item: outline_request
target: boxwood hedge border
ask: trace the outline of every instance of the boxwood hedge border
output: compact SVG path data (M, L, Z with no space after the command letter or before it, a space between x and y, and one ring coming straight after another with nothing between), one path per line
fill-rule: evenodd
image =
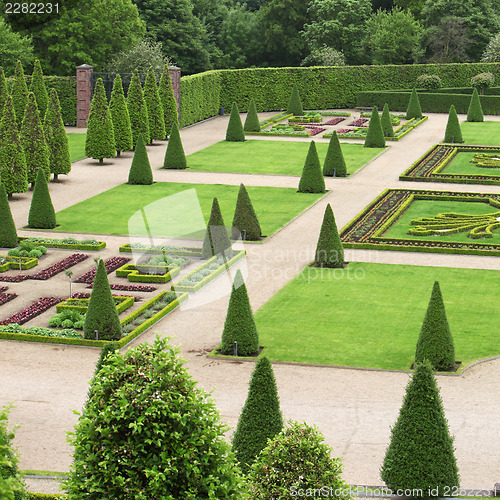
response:
M174 266L170 268L169 272L162 275L140 274L135 264L128 263L123 266L119 268L115 271L117 277L126 277L129 282L152 283L166 283L179 274L181 270L179 266ZM163 266L153 266L159 269Z
M193 247L179 248L179 250L174 250L167 248L165 248L160 245L154 245L142 247L133 247L133 244L128 243L119 247L119 252L126 253L134 253L134 252L142 254L162 254L164 253L169 256L187 256L200 257L201 253L201 248Z
M104 249L106 246L106 242L102 241L98 241L98 245L93 245L81 243L73 244L54 243L50 242L50 238L47 238L47 241L41 242L33 242L33 244L45 246L46 248L67 249L77 250L94 251L98 251ZM19 237L19 242L22 242L24 240L29 239L29 237Z

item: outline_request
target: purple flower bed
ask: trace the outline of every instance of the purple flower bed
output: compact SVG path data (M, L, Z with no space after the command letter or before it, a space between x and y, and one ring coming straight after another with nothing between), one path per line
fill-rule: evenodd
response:
M342 121L346 120L345 119L344 117L336 117L322 124L325 125L336 125Z
M0 305L2 305L17 297L17 294L15 293L6 293L0 292Z
M0 293L6 292L5 291L9 288L7 287L0 287Z
M20 282L29 279L30 275L21 274L17 274L19 275L0 275L0 281L9 282Z
M59 298L53 297L43 297L36 302L2 321L0 321L0 325L6 325L12 323L16 323L20 325L25 323L35 317L41 314L47 310L63 300Z
M110 284L110 288L113 290L129 291L150 292L156 291L156 287L148 285L138 285L130 284L132 285L114 284ZM87 288L91 288L90 284Z
M348 126L358 127L365 126L364 124L370 120L367 118L360 118L358 119L353 121L352 123L348 124Z
M337 131L338 134L343 134L351 132L351 130L350 129L342 128Z
M311 133L311 136L317 135L325 130L325 128L318 127L308 125L310 126L306 126L307 131Z
M31 279L40 280L46 280L59 273L71 267L88 258L88 255L76 253L71 255L65 259L62 260L53 265L46 268L28 277Z
M107 274L111 273L131 260L130 258L120 257L111 257L105 261L105 265ZM73 282L78 283L85 283L92 286L96 271L96 268L94 268L79 277Z

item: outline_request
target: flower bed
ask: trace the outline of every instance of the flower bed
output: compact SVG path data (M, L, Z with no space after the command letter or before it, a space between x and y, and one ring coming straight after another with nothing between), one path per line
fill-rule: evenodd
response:
M136 265L128 263L116 270L116 277L126 277L129 281L133 282L156 283L166 283L179 274L181 270L180 266L175 266L168 268L168 272L161 274L141 274ZM151 266L150 269L156 267L158 273L165 269L165 266Z
M332 126L336 125L342 121L346 120L345 119L344 117L337 117L332 119L331 119L323 123L323 125L328 125Z
M156 287L147 285L137 285L131 284L127 285L117 284L110 284L110 288L113 290L124 291L150 292L156 291ZM87 288L92 288L92 285L88 285Z
M17 297L17 294L15 293L8 293L0 292L0 305L2 305Z
M106 247L106 243L102 241L98 241L91 239L81 240L77 240L73 238L67 238L61 239L38 237L20 237L19 241L28 241L38 245L42 245L46 247L53 248L97 251Z
M119 246L119 251L125 253L135 253L133 252L148 254L165 254L169 256L187 256L200 257L201 253L201 248L189 247L181 247L166 245L156 245L137 243L131 243Z
M111 257L105 261L105 267L108 274L114 271L125 264L131 260L130 258L120 257ZM79 277L73 282L78 283L85 283L92 286L96 271L96 268L93 268Z
M280 113L272 116L260 122L260 127L262 128L260 129L265 128L274 123L276 123L293 116L293 113L282 112Z
M394 126L398 126L400 124L401 120L402 119L406 119L406 114L404 113L396 114L390 113L391 124ZM360 112L360 117L367 117L368 119L371 117L371 113L364 112ZM379 112L379 117L381 118L382 117L382 113Z
M312 136L316 135L322 132L327 129L322 127L318 127L308 126L306 127L310 133L311 137Z
M20 325L25 323L35 317L41 314L50 308L62 301L63 299L58 298L54 297L43 297L36 302L11 316L1 321L0 320L0 325L7 325L11 323L16 323Z
M369 119L367 118L358 118L346 126L359 127L366 127L365 123L369 121Z
M77 297L72 296L72 297L65 300L57 304L56 308L57 312L61 312L65 310L72 310L77 311L84 314L87 310L90 297L85 297L81 296ZM116 305L117 312L120 313L131 307L134 304L135 298L131 296L113 295L114 300Z
M88 258L88 255L84 254L73 254L68 257L60 261L55 264L44 269L34 274L29 276L30 279L39 280L45 280L49 279L53 276L60 273L73 266L79 263Z
M326 110L324 111L320 111L321 115L326 116L333 116L350 117L351 115L351 113L347 111L330 111Z
M57 330L49 328L39 327L22 327L16 323L10 323L12 324L1 326L0 338L12 340L35 340L41 337L63 338L78 339L82 339L82 334L74 329L67 329ZM20 338L16 338L16 334L20 334Z
M21 257L8 255L6 256L0 256L0 272L4 272L10 269L19 269L21 264L21 270L26 270L35 267L38 263L38 259L33 257Z

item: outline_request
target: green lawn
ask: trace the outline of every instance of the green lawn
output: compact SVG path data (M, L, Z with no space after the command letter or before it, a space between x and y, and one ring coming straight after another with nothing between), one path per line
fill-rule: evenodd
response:
M248 140L244 142L230 142L222 141L192 154L187 157L188 168L192 170L221 172L267 174L284 175L301 175L309 146L309 142L276 141L260 140ZM353 174L387 148L366 148L361 144L340 143L349 175ZM328 143L316 143L319 158L322 166L326 155Z
M495 145L500 145L500 121L485 121L483 122L462 122L460 125L463 138L466 144Z
M138 224L129 233L129 218L146 206L145 215L152 236L161 237L173 237L191 234L197 237L204 235L204 227L209 217L213 198L217 196L225 223L229 227L232 222L239 186L172 183L155 183L149 186L140 186L123 184L72 206L57 213L58 231L124 235L129 234L144 235L143 216L138 213ZM270 236L324 195L297 193L295 188L246 187L252 201L264 235ZM205 222L200 221L200 206ZM177 196L171 196L183 192Z
M477 167L476 163L471 163L471 161L477 152L459 152L445 168L440 172L447 174L455 174L459 175L463 174L474 175L479 175L500 176L500 168L487 168Z
M71 162L74 162L86 157L85 151L85 147L86 133L67 133L68 139Z
M457 360L462 361L462 368L473 361L500 354L500 332L498 325L500 282L500 271L429 267L366 263L351 263L345 270L331 270L315 268L307 268L282 289L255 314L263 352L271 360L315 363L390 369L409 369L413 361L416 343L425 314L434 281L439 280L455 347Z

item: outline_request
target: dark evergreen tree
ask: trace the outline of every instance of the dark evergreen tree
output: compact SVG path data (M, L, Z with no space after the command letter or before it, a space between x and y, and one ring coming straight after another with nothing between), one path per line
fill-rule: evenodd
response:
M473 92L468 109L467 118L467 122L484 122L484 117L482 108L477 88L474 88Z
M394 132L391 120L388 104L386 102L384 105L382 114L381 119L381 123L383 131L385 137L394 137Z
M34 93L41 121L43 122L47 108L49 98L47 89L44 82L42 69L41 68L40 62L37 58L35 61L30 88L30 91Z
M451 143L463 143L464 141L462 135L460 126L457 114L454 105L451 105L447 124L445 134L444 142Z
M422 113L418 95L415 88L413 88L409 101L406 113L406 119L408 120L412 118L418 118L416 119L422 118Z
M342 152L340 143L336 131L333 131L329 144L323 167L323 176L347 177L347 170L344 157Z
M51 89L49 95L49 101L44 121L44 133L46 142L49 152L49 162L50 170L54 176L54 181L57 181L58 175L63 174L68 174L71 170L71 163L69 151L68 140L61 114L61 110L59 100L55 89Z
M446 490L450 491L459 486L459 475L454 454L453 439L450 435L440 395L430 363L418 364L411 380L408 385L399 416L393 428L390 443L386 453L381 472L381 477L388 487L394 491L401 488L422 489L425 494L431 490L437 490L436 497L446 496Z
M51 199L44 171L42 169L38 169L36 181L31 202L28 220L28 225L30 228L43 229L52 229L56 227L56 217L54 208Z
M131 150L133 146L132 137L132 133L129 114L126 101L124 94L121 76L117 74L113 82L113 87L110 100L109 108L111 115L113 126L113 130L115 141L115 147L117 156L120 156L121 151Z
M225 224L222 216L217 198L214 197L209 220L207 225L207 229L202 247L201 256L202 259L208 259L215 255L227 255L232 249L231 244Z
M139 76L137 71L134 71L128 90L127 99L127 106L129 114L131 126L133 143L134 148L140 132L142 134L146 144L150 144L150 136L148 112Z
M4 105L8 95L9 95L7 88L7 85L4 72L2 66L0 66L0 122L1 122L3 110Z
M431 296L417 343L415 357L415 363L421 363L428 359L433 368L439 371L449 371L454 369L455 365L455 352L453 338L448 323L444 304L438 280L433 285Z
M243 239L253 241L257 241L261 239L262 233L261 228L250 198L244 185L240 184L232 226L232 239L237 239L241 237Z
M245 141L245 136L237 104L233 102L230 116L227 128L226 135L226 141L231 141L235 142L240 141Z
M21 126L22 120L24 116L24 113L27 101L28 90L24 73L22 65L20 61L18 60L15 67L15 71L14 80L11 92L12 98L16 119L18 130Z
M155 74L153 69L151 66L148 70L144 87L144 96L148 111L149 126L150 132L150 140L151 144L155 140L163 140L166 136L163 110L159 95Z
M339 235L331 205L329 203L325 210L320 233L317 244L315 255L315 265L320 267L335 268L341 268L345 267L344 254L342 243Z
M19 135L11 96L7 96L0 125L0 178L9 197L14 193L21 193L27 191L28 187L27 176L27 170L25 156Z
M128 182L129 184L142 185L148 185L153 184L153 175L144 141L141 133L138 138L132 162L129 173Z
M380 148L385 147L385 139L380 118L377 107L374 105L371 116L364 144L364 147L375 148Z
M298 84L294 83L289 101L287 105L286 112L291 113L295 116L302 116L304 113L297 85Z
M166 137L170 135L172 126L175 121L178 125L178 116L177 103L175 98L168 64L165 64L163 72L161 76L158 89L161 103L162 104L164 120Z
M246 473L259 454L266 446L268 440L280 433L283 428L283 422L276 383L273 370L270 362L265 356L258 359L250 381L248 395L239 418L236 430L233 437L233 450L243 472Z
M178 125L176 121L173 122L171 130L170 135L165 154L163 167L161 168L168 169L183 169L187 168L187 164L185 155L179 131Z
M3 182L0 182L0 248L15 248L18 244L18 237L15 224L12 215L8 201L7 194Z
M259 132L261 128L260 129L260 124L259 120L254 99L252 98L250 102L249 109L245 120L244 127L244 131L249 132Z
M105 91L102 79L99 77L95 86L89 115L87 124L87 128L85 150L87 157L98 159L101 165L104 158L113 158L116 154L115 141L112 120L108 105Z
M37 173L39 169L43 170L46 180L50 180L49 154L44 135L42 122L40 118L34 93L30 92L28 95L28 100L23 121L21 126L20 137L25 156L27 169L27 180L33 187L37 177Z
M311 141L310 145L303 169L302 175L299 182L298 192L305 193L325 193L325 183L321 168L319 159L314 141Z
M110 288L104 261L100 259L97 267L84 324L84 338L89 339L95 339L95 331L98 331L98 340L119 340L121 337L121 326L115 303Z

